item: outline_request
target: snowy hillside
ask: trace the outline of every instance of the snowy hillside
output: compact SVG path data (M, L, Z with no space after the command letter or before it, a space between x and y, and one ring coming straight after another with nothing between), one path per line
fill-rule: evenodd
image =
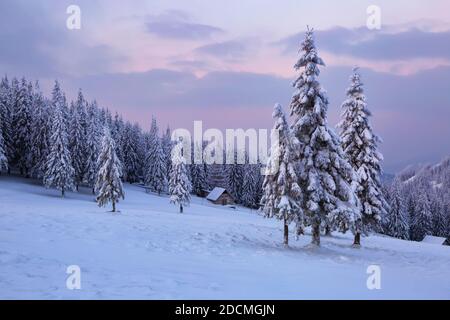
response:
M196 197L182 216L167 198L145 194L138 186L125 185L126 199L118 204L119 213L114 215L97 206L86 188L79 194L70 193L62 200L58 191L44 189L37 181L0 176L0 299L36 299L120 299L293 299L328 298L339 299L352 298L359 299L450 298L450 247L404 241L380 236L364 237L362 249L351 248L352 236L336 234L331 237L323 237L321 248L310 248L310 235L293 242L288 250L282 247L282 225L279 221L265 219L248 210L215 207ZM81 290L70 291L66 287L66 267L77 264L81 269ZM366 285L368 267L373 264L381 266L381 290L369 290Z

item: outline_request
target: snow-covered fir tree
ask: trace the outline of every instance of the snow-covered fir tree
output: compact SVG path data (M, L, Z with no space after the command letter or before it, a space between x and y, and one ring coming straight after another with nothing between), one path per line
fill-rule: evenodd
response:
M431 206L429 198L427 192L423 189L418 189L414 203L414 208L413 208L411 225L410 227L411 239L415 241L422 241L426 235L432 235L432 217Z
M360 217L357 198L351 185L355 177L354 171L347 161L341 148L339 138L327 124L328 99L317 78L320 72L319 65L324 65L322 59L318 56L313 37L313 31L308 29L304 40L301 45L302 54L294 68L301 71L299 77L292 83L296 90L292 98L290 109L293 120L291 130L299 142L298 165L299 184L303 196L299 205L305 214L307 224L312 226L312 244L320 245L320 230L328 224L332 224L342 231L350 230L355 231L355 223Z
M42 178L45 172L45 166L49 150L49 139L51 132L51 127L52 123L51 118L51 111L49 106L49 102L43 95L39 88L39 85L36 81L33 102L33 110L31 134L30 141L31 147L29 157L31 168L31 175L37 178Z
M288 247L289 239L289 226L294 220L300 227L304 222L303 212L299 205L301 197L301 190L297 182L298 178L295 168L295 157L296 139L292 136L282 108L280 104L276 104L274 109L273 116L275 120L274 131L278 133L278 140L272 135L272 144L270 156L267 162L265 179L263 185L264 194L261 201L265 215L270 218L275 217L283 221L284 229L284 245Z
M236 202L241 203L242 201L241 196L242 194L243 182L244 164L239 164L237 160L237 153L235 150L234 155L234 160L235 158L234 164L229 164L226 169L227 183L227 189L233 197Z
M166 159L166 167L168 171L169 173L171 169L171 153L173 146L173 142L171 138L171 131L170 127L167 127L165 132L162 137L162 145Z
M9 166L8 165L8 160L6 155L5 148L4 140L2 130L2 119L0 116L0 174L3 170L7 170Z
M155 192L159 195L167 189L167 176L166 157L162 146L162 142L158 135L159 130L155 119L153 117L149 138L149 144L145 162L144 182L146 186L150 188L151 191Z
M408 240L409 238L409 219L404 200L401 193L400 182L396 181L389 189L389 199L390 209L386 217L384 229L385 233L393 237Z
M138 142L136 139L136 131L131 123L127 122L125 126L122 138L123 164L123 176L125 181L132 183L139 181L139 165L140 167L139 159Z
M20 84L15 84L14 106L13 123L14 133L15 163L19 169L22 175L28 175L31 165L28 158L31 148L31 141L30 143L32 120L32 111L33 89L31 84L28 84L24 77Z
M191 198L190 195L192 188L191 182L189 181L185 156L183 152L183 143L181 139L174 145L171 154L171 162L172 164L170 173L169 186L170 202L174 204L179 206L180 213L183 213L184 206L188 206Z
M122 163L123 163L123 158L122 143L122 139L124 127L124 122L121 116L117 113L116 113L112 124L112 128L111 133L116 145L116 153Z
M71 121L69 125L69 146L71 154L72 161L72 165L75 171L74 180L77 190L83 181L85 172L86 154L86 134L82 119L84 114L85 101L81 89L78 94L77 101L73 104L72 108L72 112Z
M338 126L342 143L342 148L350 164L353 168L357 175L358 182L357 193L361 206L361 219L357 219L354 245L360 245L360 234L376 229L382 217L387 213L388 205L382 192L380 179L381 173L381 162L384 158L378 150L378 145L382 140L374 133L369 119L372 113L368 110L361 79L358 68L354 68L353 73L350 78L350 87L346 90L347 98L342 105L342 119Z
M122 165L116 153L116 148L115 143L111 136L108 126L105 126L101 145L101 150L98 159L97 167L99 168L96 181L95 188L97 196L96 200L99 206L103 207L110 202L112 203L112 212L116 212L116 203L118 203L121 198L124 199L124 193L121 178L122 172Z
M167 184L167 178L166 157L162 146L162 142L158 134L159 129L155 118L153 118L151 127L150 132L148 136L148 141L146 144L147 153L146 154L144 168L144 183L151 191L155 192L159 195L166 190Z
M92 188L93 193L95 193L95 188L94 188L97 176L98 169L97 164L98 157L100 150L100 142L99 140L101 135L100 126L98 118L98 108L95 102L88 105L87 112L87 124L85 144L85 154L84 175L83 182Z
M49 152L46 164L46 170L44 176L44 184L47 188L54 187L61 192L63 198L66 191L74 190L74 171L70 154L68 147L68 141L66 124L63 117L63 113L60 105L61 101L57 97L57 92L54 91L53 103L54 101L53 109L51 135L49 141Z
M441 193L439 188L430 188L428 194L429 194L431 213L432 211L432 234L436 236L447 237L446 231L447 223L447 214L445 211L445 194Z
M256 198L255 193L256 195L256 184L257 182L255 178L255 172L254 165L247 163L244 166L243 180L242 187L241 200L241 204L249 208L257 208Z
M2 124L1 129L3 138L5 155L9 163L13 160L14 152L14 145L12 131L12 112L13 108L12 103L12 90L8 78L5 76L0 83L0 116ZM10 171L10 165L7 170Z
M204 192L209 189L207 182L207 175L205 165L202 163L198 163L196 164L193 160L190 166L190 174L192 187L192 191L195 195L199 196L203 196ZM195 144L193 148L193 156L196 152L202 155L203 147L199 144Z

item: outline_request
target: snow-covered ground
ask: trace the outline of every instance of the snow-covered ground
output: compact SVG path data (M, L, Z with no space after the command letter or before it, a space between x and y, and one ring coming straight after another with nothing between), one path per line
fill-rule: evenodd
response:
M363 248L357 249L351 248L351 236L337 233L330 237L324 237L321 249L308 247L309 235L291 243L291 247L287 249L282 246L282 224L278 221L264 219L253 212L240 208L236 210L212 206L202 199L194 198L193 203L183 214L177 213L176 207L168 204L168 199L147 194L137 186L126 186L126 200L119 204L120 214L110 214L106 209L97 207L87 189L78 194L72 193L62 200L57 191L44 189L37 181L0 176L0 298L5 299L290 299L402 299L429 298L450 299L450 247L410 242L378 236L363 238ZM81 269L81 290L67 290L66 285L66 267L77 264ZM371 265L379 265L381 269L381 290L367 289L367 268Z

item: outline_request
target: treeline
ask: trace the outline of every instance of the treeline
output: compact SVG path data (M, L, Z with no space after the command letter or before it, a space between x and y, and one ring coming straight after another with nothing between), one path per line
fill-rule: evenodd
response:
M407 240L421 241L427 235L432 235L441 237L450 238L450 158L448 158L437 165L414 168L410 167L399 173L391 184L386 185L385 190L386 197L391 207L390 213L386 218L383 225L383 229L386 234L399 238Z
M23 78L9 80L5 75L0 84L0 170L9 173L13 170L25 177L41 179L46 187L55 187L64 193L69 190L77 190L81 186L90 187L95 194L95 186L99 170L99 159L102 149L102 139L104 128L108 128L115 145L115 151L121 166L121 178L124 182L144 184L148 190L160 194L167 194L170 190L169 186L172 164L171 151L174 146L169 127L161 135L156 119L152 118L150 131L144 131L138 124L125 121L119 113L112 114L109 109L98 106L96 101L88 101L80 90L75 101L67 101L66 95L56 80L50 97L46 97L40 89L38 82L33 83ZM257 209L262 191L262 178L260 174L260 165L193 165L186 165L186 173L191 186L190 192L197 195L202 195L216 185L212 175L221 175L225 183L222 187L228 187L238 203ZM54 165L63 166L52 172ZM58 163L54 163L55 157L59 157ZM54 181L57 172L59 181ZM65 176L62 181L60 176Z

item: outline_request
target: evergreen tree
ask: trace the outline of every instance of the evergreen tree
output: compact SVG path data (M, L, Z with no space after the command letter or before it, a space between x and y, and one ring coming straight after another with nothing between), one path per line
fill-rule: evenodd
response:
M183 213L183 206L189 205L190 201L190 193L192 189L192 185L188 178L188 174L187 169L185 156L183 153L183 144L181 139L174 146L171 155L171 161L172 165L170 174L169 187L170 198L170 202L176 205L179 205L180 213Z
M95 184L97 176L98 169L97 165L97 161L100 150L99 151L100 145L99 139L100 135L100 127L98 117L98 109L95 102L88 105L87 116L87 127L85 147L86 160L85 161L83 182L92 187L93 193L95 193Z
M3 138L5 155L9 163L13 162L14 152L14 145L12 131L12 112L13 108L12 103L12 89L6 76L0 81L0 116L2 125L1 129ZM8 171L8 173L10 169L10 165Z
M301 70L300 76L292 83L296 90L292 98L290 109L293 117L292 132L299 142L298 154L299 184L303 197L299 205L305 214L308 223L312 228L312 244L320 245L320 230L328 224L335 226L342 231L351 230L355 232L355 223L359 218L358 200L350 183L356 178L354 172L348 163L340 146L340 141L337 135L328 127L327 120L328 99L317 78L320 72L318 66L324 64L322 59L318 56L313 37L313 31L308 29L305 39L301 45L302 54L295 66L295 70Z
M249 208L257 208L256 198L255 193L256 195L256 183L254 171L254 165L247 163L244 166L243 182L242 186L242 190L241 201L243 205Z
M207 175L204 163L195 163L194 159L192 159L192 165L190 165L190 175L192 186L192 192L199 197L203 196L205 190L209 189L207 182ZM194 152L193 153L193 157L196 153L200 154L204 151L202 145L196 144L193 147Z
M122 140L123 140L122 135L123 137L124 123L122 117L117 113L116 113L113 121L112 128L112 137L114 140L116 144L116 153L121 163L123 163L123 159Z
M46 170L45 166L49 151L49 140L52 122L51 121L49 103L44 97L39 88L39 84L36 82L33 102L33 114L31 134L30 140L31 148L29 156L31 165L31 174L37 178L42 178Z
M72 161L72 165L75 171L74 180L77 191L79 186L83 181L84 176L85 172L86 154L85 145L86 143L85 128L83 125L83 113L85 101L82 93L80 89L76 103L73 105L72 112L71 122L69 128L69 146L71 154Z
M151 191L155 192L159 195L167 189L167 177L166 158L164 154L160 138L156 136L152 146L147 157L147 166L145 174L145 185L149 187Z
M342 148L350 164L353 168L357 175L358 182L357 193L361 206L361 219L358 219L356 225L356 233L354 242L355 246L360 244L360 233L365 233L376 228L379 223L382 216L386 214L388 206L383 194L380 181L382 156L378 151L378 144L381 141L378 136L374 134L369 119L371 114L367 107L363 86L358 69L354 67L352 76L350 78L351 85L347 90L347 98L342 105L342 119L338 126L341 130L340 135L342 143Z
M46 164L46 171L44 175L44 184L47 188L54 187L62 192L62 197L64 197L66 190L74 190L74 180L73 182L74 171L68 147L67 131L61 108L61 106L55 96L56 92L54 91L53 103L53 112L52 133L50 137L50 152L49 152Z
M147 149L147 153L145 159L145 164L144 181L145 185L149 187L151 191L156 192L160 195L164 191L166 190L167 184L167 176L166 159L162 145L161 139L159 138L158 133L159 130L155 118L153 118L150 132L148 136Z
M436 236L443 237L447 237L446 232L447 215L445 211L445 195L440 193L440 189L430 188L430 205L432 214L432 234Z
M109 128L105 125L100 154L99 154L97 167L99 168L96 181L95 188L97 195L96 201L100 207L104 206L111 201L112 205L112 212L116 212L116 203L119 202L120 198L124 199L124 193L121 180L122 170L122 166L116 154L116 148L114 140L111 137Z
M173 142L171 138L171 131L169 127L168 126L162 138L162 145L164 153L166 157L166 167L169 173L171 170L171 153L173 146Z
M263 205L263 210L266 216L270 218L275 217L283 221L284 227L284 245L288 247L289 233L289 226L291 222L296 221L297 225L301 225L303 221L303 212L298 204L301 198L301 189L297 183L298 179L295 169L294 145L296 140L292 137L284 114L281 105L276 104L274 109L273 116L275 120L274 130L278 133L279 138L277 144L275 137L272 137L272 146L266 169L266 173L263 185L264 194L261 201Z
M31 136L32 116L32 96L33 92L32 85L27 83L25 79L23 78L20 85L16 84L14 102L15 100L13 117L14 139L15 163L20 171L21 175L28 175L30 168L28 156L30 154L31 146L30 140Z
M422 241L426 235L432 235L432 215L430 203L428 196L426 191L422 189L417 193L417 197L415 201L414 212L410 227L411 233L411 239L415 241Z
M2 119L0 116L0 172L1 174L2 170L7 170L9 166L8 165L8 161L5 150L5 146L3 137L2 128Z
M409 239L409 221L407 212L402 195L400 189L400 182L396 181L390 189L390 210L387 216L385 230L386 233L391 236L394 237L407 240Z
M122 144L123 152L123 174L124 178L127 182L132 183L139 181L139 160L138 147L135 135L135 130L131 124L132 123L127 122L124 129L123 136Z
M242 194L243 182L244 164L238 164L236 160L238 155L235 153L235 163L227 166L227 182L228 190L238 204L242 202L241 196Z

